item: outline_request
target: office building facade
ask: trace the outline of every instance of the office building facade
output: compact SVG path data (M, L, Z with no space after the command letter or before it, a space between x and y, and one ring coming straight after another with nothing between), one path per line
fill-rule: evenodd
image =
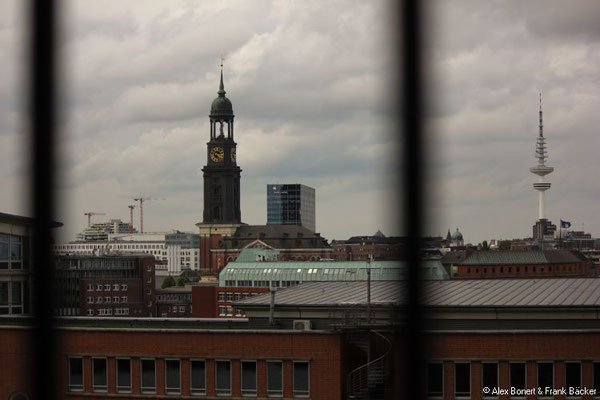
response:
M315 189L306 185L298 184L267 184L267 225L301 225L314 232L316 228L315 197Z

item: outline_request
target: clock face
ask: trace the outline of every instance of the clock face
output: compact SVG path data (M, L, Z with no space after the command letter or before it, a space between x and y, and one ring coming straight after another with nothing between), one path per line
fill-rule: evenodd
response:
M236 161L236 150L237 149L233 148L231 150L231 161L235 163Z
M210 159L214 162L222 162L224 158L224 152L223 148L219 147L213 147L210 152Z

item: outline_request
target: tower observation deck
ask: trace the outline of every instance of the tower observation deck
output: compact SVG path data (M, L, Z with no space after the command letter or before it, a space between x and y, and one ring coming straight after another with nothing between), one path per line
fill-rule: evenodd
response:
M538 198L539 202L538 209L538 220L545 220L545 191L551 187L551 183L543 181L545 176L553 172L554 168L545 165L546 158L548 158L546 148L545 138L543 135L543 117L541 93L540 92L539 125L539 135L537 138L535 156L538 161L537 165L530 168L530 172L539 176L538 182L533 183L533 188L538 191Z

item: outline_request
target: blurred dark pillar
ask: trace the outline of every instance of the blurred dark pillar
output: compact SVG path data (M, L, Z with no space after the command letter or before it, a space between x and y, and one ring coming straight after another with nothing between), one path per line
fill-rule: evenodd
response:
M404 389L404 399L424 399L424 341L422 335L422 306L420 302L422 286L420 276L420 252L422 241L424 219L423 206L425 200L423 194L423 165L422 104L421 28L422 24L421 3L417 0L404 0L401 21L402 65L404 66L402 83L403 129L403 153L405 162L403 167L405 211L404 220L404 231L407 236L407 260L409 267L407 286L407 304L405 317L406 325L402 335L404 339L403 367L400 378Z
M33 364L33 398L37 400L53 400L56 396L57 375L55 365L56 348L55 333L53 329L53 284L50 254L51 250L50 228L53 220L54 202L53 190L54 184L54 138L56 121L55 68L55 6L53 0L39 0L30 2L30 61L31 65L30 76L30 124L32 135L32 188L31 192L35 221L34 231L32 268L33 276L33 312L36 318L32 347L34 359Z

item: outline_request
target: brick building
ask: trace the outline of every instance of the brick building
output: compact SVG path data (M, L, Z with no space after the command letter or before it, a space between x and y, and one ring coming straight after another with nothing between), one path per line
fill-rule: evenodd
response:
M366 236L354 236L345 240L331 240L331 246L333 250L332 257L335 261L367 261L371 256L375 260L401 260L404 253L404 238L400 237L386 237L381 231L377 231L374 235Z
M566 277L586 277L597 276L595 268L591 260L587 258L577 251L571 250L538 250L516 251L503 251L493 250L485 251L467 250L447 253L441 261L452 279L487 279L510 278L543 278Z
M108 397L126 399L187 398L199 396L206 398L276 397L283 398L340 399L343 395L343 342L341 333L320 331L307 332L240 329L245 322L236 323L226 320L200 323L176 324L174 319L167 323L163 320L129 321L121 319L122 325L114 320L97 320L83 325L79 320L65 319L58 331L62 345L58 350L60 378L58 398L83 399ZM6 345L0 349L3 374L0 375L0 398L8 398L14 392L28 393L31 382L26 372L33 362L28 348L31 330L0 322L0 342Z
M246 316L242 309L234 307L233 303L249 297L268 292L270 288L264 287L221 287L214 285L194 285L192 288L192 317L197 318L245 318Z
M155 258L150 255L123 255L113 254L101 256L76 255L68 256L58 256L54 257L55 271L56 305L56 314L63 316L119 316L150 317L155 315Z
M192 317L192 286L185 286L183 287L173 287L158 289L156 289L156 311L155 315L158 317L167 317L171 318L176 317Z

